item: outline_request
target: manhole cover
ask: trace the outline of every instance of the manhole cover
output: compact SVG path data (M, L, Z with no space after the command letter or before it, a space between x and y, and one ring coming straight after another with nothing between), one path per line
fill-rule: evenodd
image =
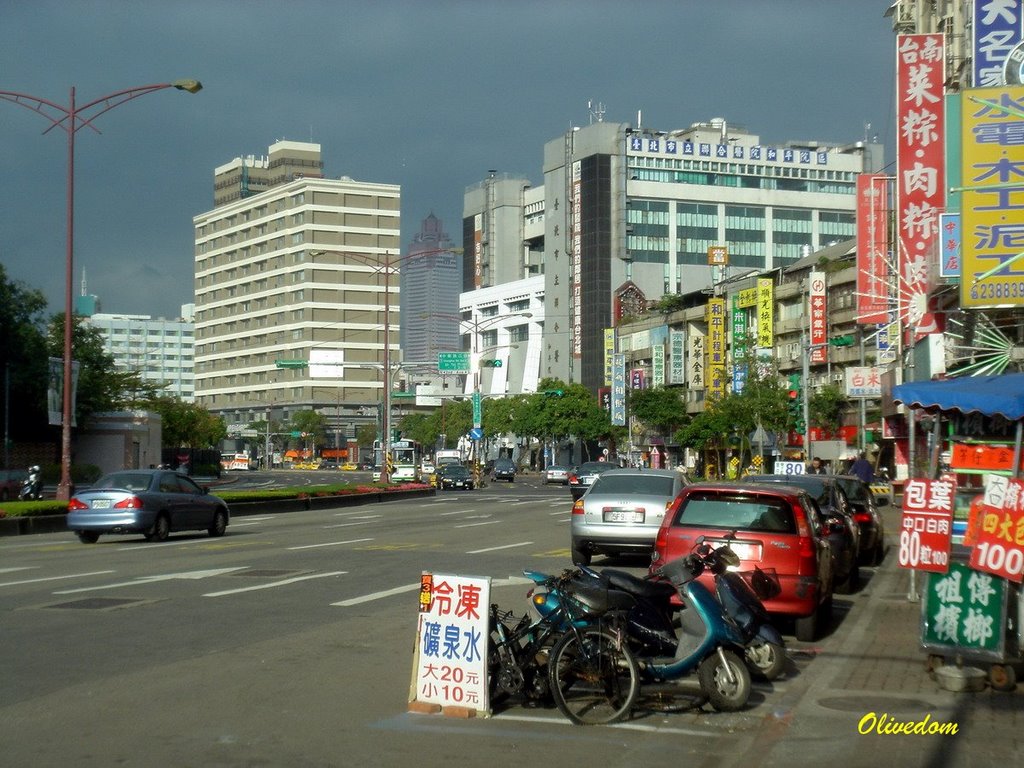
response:
M935 710L935 703L921 700L879 696L846 696L842 697L832 697L818 700L817 704L828 709L843 711L861 712L874 711L883 708L890 713L906 713L927 712Z
M308 573L308 571L279 569L252 569L248 570L239 571L229 574L233 576L259 578L276 578L296 576Z
M104 597L89 597L45 606L48 608L82 610L110 610L143 604L154 601L144 599Z

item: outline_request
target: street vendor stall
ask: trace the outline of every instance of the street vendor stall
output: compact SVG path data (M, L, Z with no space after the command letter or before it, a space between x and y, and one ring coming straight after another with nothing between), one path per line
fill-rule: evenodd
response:
M1024 627L1024 598L1020 587L1024 572L1024 487L1021 450L1024 431L1024 374L1008 374L902 384L893 388L893 399L916 411L907 417L911 457L916 441L915 425L922 419L930 421L931 432L928 479L909 479L904 494L899 553L900 565L928 574L921 598L921 644L933 672L952 660L959 669L966 663L986 669L989 682L995 690L1014 691L1018 675L1024 672Z

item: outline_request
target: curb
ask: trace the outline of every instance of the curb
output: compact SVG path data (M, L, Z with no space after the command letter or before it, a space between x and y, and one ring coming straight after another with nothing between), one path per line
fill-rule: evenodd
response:
M430 488L332 496L319 496L261 501L230 503L229 508L231 518L257 514L282 513L320 509L342 508L376 503L397 501L436 496L436 489ZM67 532L66 514L0 518L0 537L46 533Z

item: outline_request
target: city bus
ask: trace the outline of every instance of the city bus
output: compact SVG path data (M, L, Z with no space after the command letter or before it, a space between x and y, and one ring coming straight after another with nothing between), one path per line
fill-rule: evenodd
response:
M400 440L390 443L393 470L391 481L405 481L414 482L419 480L419 470L422 453L420 444L412 440ZM381 479L383 464L383 446L381 441L374 441L374 461L373 482Z

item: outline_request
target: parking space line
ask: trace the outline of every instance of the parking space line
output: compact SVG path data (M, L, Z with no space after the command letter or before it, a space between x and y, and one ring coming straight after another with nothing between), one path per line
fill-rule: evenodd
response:
M348 574L346 571L338 571L319 574L312 574L265 584L261 584L235 589L203 594L204 597L216 597L253 591L274 588L289 585L301 581Z
M359 543L373 541L373 538L361 538L363 539L358 539L334 542L330 542L307 545L288 547L287 550L301 550L315 548L341 545Z
M465 554L478 554L501 550L533 545L533 542L520 542L522 543L511 544L475 550L469 551Z

